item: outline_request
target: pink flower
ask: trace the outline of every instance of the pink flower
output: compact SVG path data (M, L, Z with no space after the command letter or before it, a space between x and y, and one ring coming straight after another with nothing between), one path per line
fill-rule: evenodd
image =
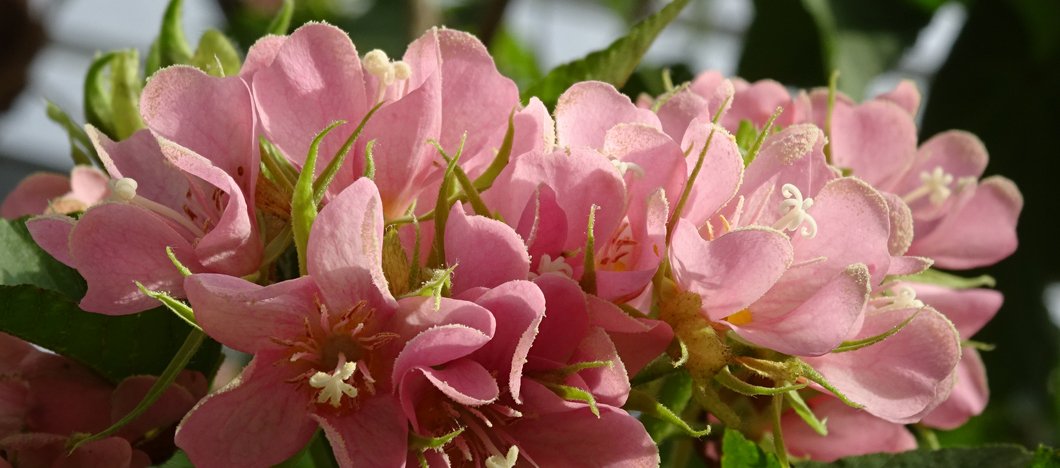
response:
M822 437L811 428L791 409L781 417L781 426L786 447L791 454L798 457L806 457L819 461L830 462L840 458L882 452L896 453L915 449L917 445L914 437L903 425L891 423L873 416L863 411L852 408L837 399L823 395L806 402L814 413L821 420L827 420L828 435Z
M431 181L437 179L445 165L430 140L435 140L451 154L456 152L464 132L468 134L461 161L470 174L473 167L488 165L505 134L508 114L519 107L518 93L513 82L498 73L484 46L470 34L444 29L431 29L410 45L402 61L392 62L379 50L369 52L362 61L346 33L325 24L308 24L285 38L264 38L251 48L254 97L265 136L298 165L304 161L312 138L335 119L349 122L324 140L318 165L322 169L369 110L381 101L386 103L374 114L344 168L339 172L329 192L334 196L364 172L365 142L375 139L374 154L376 174L386 220L402 216ZM433 194L429 189L419 207L433 207Z
M97 169L87 166L75 166L72 170L69 178L58 174L48 173L34 173L22 180L4 200L0 210L0 216L6 219L13 219L28 215L53 214L69 214L82 211L104 199L109 193L107 176Z

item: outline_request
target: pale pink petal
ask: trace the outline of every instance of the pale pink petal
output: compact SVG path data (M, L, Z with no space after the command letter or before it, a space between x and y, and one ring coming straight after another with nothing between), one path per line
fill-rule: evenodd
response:
M767 229L751 229L734 231L710 241L703 239L693 225L681 219L675 227L671 243L670 260L676 282L682 289L696 293L703 299L702 308L712 320L720 320L747 307L771 288L791 264L793 254L788 239L778 231Z
M902 256L898 257L892 257L887 271L887 275L896 275L900 276L907 275L912 275L920 273L931 267L935 262L931 259L926 257L908 256Z
M0 216L6 219L15 219L23 216L44 214L51 200L62 196L70 192L70 179L64 175L51 173L38 172L30 175L25 178L4 198L3 203L0 207Z
M511 158L535 151L544 152L551 152L555 143L555 124L545 105L536 97L531 97L528 105L513 116L514 131Z
M712 115L706 98L699 95L691 88L685 88L667 99L658 110L657 114L664 132L676 141L682 140L685 132L691 122L699 118L710 119Z
M987 382L986 369L977 350L971 347L964 347L961 360L957 367L956 381L949 398L924 417L922 423L929 426L947 430L955 429L965 423L973 416L981 414L985 408L989 399L989 389Z
M544 294L546 309L545 316L530 352L531 356L559 363L567 363L580 342L588 332L589 328L588 306L586 296L576 282L560 274L547 274L536 278L534 282Z
M77 268L70 252L70 235L76 223L71 217L57 215L38 216L27 220L26 227L36 243L58 261L73 268Z
M643 226L646 222L646 215L649 199L661 188L664 192L665 199L671 207L677 203L688 177L686 159L680 146L665 134L655 128L641 124L619 124L607 131L603 148L603 153L621 162L637 165L626 170L624 177L630 202L628 214L631 226Z
M111 177L116 178L131 178L137 181L137 195L161 204L174 210L179 213L185 213L184 208L192 198L191 187L186 174L168 162L162 154L159 142L148 129L138 130L126 139L119 142L112 141L103 133L91 126L86 126L86 132Z
M391 395L383 395L361 401L355 412L340 415L328 413L310 415L320 425L327 437L337 461L341 467L377 466L400 466L407 454L407 423L396 400Z
M138 281L151 290L167 291L178 297L183 297L182 276L167 256L165 248L170 247L183 264L193 269L201 269L190 244L168 224L149 211L137 206L119 203L105 203L89 209L70 233L70 253L81 274L86 280L89 289L79 305L85 310L112 315L123 315L142 311L158 306L158 302L141 293L133 281Z
M525 281L512 281L491 289L475 299L476 303L491 311L496 318L496 327L493 339L475 352L473 358L488 368L495 370L501 384L507 384L512 397L516 402L520 402L520 386L522 379L522 370L546 310L546 300L544 295L535 284Z
M778 107L783 109L783 113L775 120L775 125L780 128L789 127L795 120L795 111L792 104L792 99L786 88L776 81L765 79L748 84L742 80L734 80L735 94L729 111L725 113L722 119L722 125L735 132L742 120L748 120L758 128L763 128L771 115L776 111Z
M648 196L646 202L640 203L635 200L630 203L641 206L630 209L628 220L631 229L609 240L617 246L612 252L611 245L604 247L606 255L600 254L596 257L597 269L596 294L609 300L618 301L626 301L634 298L642 292L656 272L666 251L666 224L668 219L669 207L663 193L662 189ZM623 242L629 247L622 247Z
M983 180L968 200L945 217L928 233L918 235L910 248L909 254L926 256L934 259L938 266L949 269L965 269L990 265L1012 254L1017 247L1016 223L1023 206L1023 197L1013 182L1000 176L991 176Z
M446 227L445 250L447 264L456 266L453 276L453 294L458 294L468 288L480 286L490 288L512 280L527 279L530 267L530 261L526 246L517 233L509 226L499 221L482 216L470 216L465 214L462 206L458 203L451 210Z
M320 292L311 277L302 277L263 287L239 278L216 274L195 274L184 280L184 287L198 322L211 337L234 349L252 354L264 349L277 347L271 340L295 338L304 333L304 319L316 314L315 305Z
M290 367L274 365L275 361L287 359L280 353L262 353L257 355L245 369L239 379L202 400L184 419L177 428L175 442L196 466L267 466L277 464L298 452L310 439L318 424L309 417L310 393L303 387L286 381L292 377Z
M316 219L309 237L307 252L307 267L310 274L318 284L328 306L335 310L346 310L362 300L377 308L393 308L394 300L389 291L382 269L383 216L381 202L375 185L369 179L361 179L344 190L324 208Z
M258 142L254 140L255 115L250 92L245 82L239 77L218 78L209 76L197 68L182 66L174 66L155 73L147 83L140 98L141 114L145 123L152 131L201 155L231 176L244 193L252 197L259 167L257 154Z
M108 185L109 177L100 170L90 166L78 165L73 168L71 172L70 185L73 198L89 206L100 201L109 193L109 189Z
M893 183L910 167L916 154L917 135L915 122L906 110L888 101L871 101L855 106L837 104L834 109L830 136L831 140L832 163L839 167L851 169L854 175L876 186L886 187Z
M852 351L831 354L814 358L805 358L806 362L815 368L833 385L853 401L863 405L867 412L889 421L902 424L915 422L947 398L953 383L952 376L961 354L957 331L946 317L929 307L921 309L879 310L867 315L860 332L850 339L862 339L882 334L905 320L913 313L918 313L907 325L894 335L878 343ZM869 367L874 372L864 372Z
M723 103L726 105L726 110L732 106L732 98L735 94L735 90L733 82L727 79L720 73L716 71L708 71L698 74L690 85L690 89L698 95L704 98L707 102L711 117L719 111Z
M902 284L912 287L920 300L933 307L951 320L963 339L969 339L973 336L995 316L1004 301L1001 293L994 290L978 288L974 289L957 290L929 284L911 283Z
M543 254L553 255L557 252L562 252L567 242L567 217L557 200L555 191L546 185L540 185L525 206L517 224L516 231L525 239L532 262L531 271L538 271Z
M249 48L239 73L239 75L249 82L251 82L253 75L270 65L278 54L280 49L288 37L269 34L260 38Z
M956 192L960 192L962 186L978 179L986 168L989 159L985 146L974 134L957 130L951 130L937 134L922 144L918 150L914 164L895 186L889 190L906 197L915 196L919 198L910 198L909 204L917 220L932 220L946 215L952 211L963 197L957 196L949 196L940 203L935 203L930 196L926 196L921 188L924 184L922 178L940 170L954 179L946 187Z
M818 419L827 420L828 436L821 436L811 428L793 411L789 411L781 417L781 427L786 447L791 454L800 457L807 457L816 461L830 462L840 458L881 452L894 453L916 449L916 438L902 425L889 422L873 416L867 412L850 407L837 399L826 396L821 396L808 402Z
M900 256L906 253L914 237L914 224L912 214L908 205L899 197L893 193L885 192L880 192L888 206L890 223L890 234L888 242L888 248L890 253L895 256Z
M856 264L833 276L827 283L813 289L814 294L789 310L772 308L772 303L760 308L758 303L750 305L751 322L733 326L740 336L751 342L783 353L804 356L815 356L829 352L850 336L863 318L862 313L869 293L868 274L864 265ZM799 287L796 285L784 285L783 287ZM774 296L780 292L770 292Z
M661 129L661 124L655 114L649 110L637 108L626 96L621 94L610 84L593 81L579 82L570 87L559 97L555 110L557 143L561 146L574 147L602 148L606 132L619 123L640 123Z
M744 175L743 159L732 134L722 127L711 124L709 120L697 119L690 124L681 143L681 147L688 152L686 178L690 177L700 154L709 138L711 144L707 149L702 167L695 181L688 200L681 214L686 219L698 226L702 224L714 214L737 193ZM676 206L681 195L673 194L672 203Z
M318 167L323 168L358 124L373 103L368 102L358 53L347 34L334 26L321 23L310 23L295 30L279 48L269 66L260 69L253 75L253 94L262 127L267 138L278 146L288 158L300 165L304 162L313 137L335 120L346 120L347 124L330 133L321 146Z
M876 99L884 100L892 102L907 111L910 115L915 117L921 104L922 97L916 83L911 80L905 79L900 81L898 85L894 89L879 96Z

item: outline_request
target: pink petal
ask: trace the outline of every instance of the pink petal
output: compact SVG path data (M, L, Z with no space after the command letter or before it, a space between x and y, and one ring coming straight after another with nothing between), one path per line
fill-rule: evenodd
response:
M310 23L299 28L290 35L275 54L269 65L257 71L253 77L253 94L265 136L279 147L288 158L300 165L304 162L311 142L315 135L335 120L345 119L347 124L331 133L321 146L318 167L323 168L358 124L371 105L366 95L362 70L357 51L346 33L336 27L322 23Z
M890 101L907 111L910 115L915 117L921 104L922 97L916 83L911 80L900 80L898 85L894 89L879 96L875 99Z
M198 399L182 386L174 385L167 389L151 407L119 431L117 434L129 440L138 440L152 430L165 430L177 424L188 411L194 406ZM119 384L112 395L111 416L111 421L116 422L128 414L137 406L157 380L155 376L133 376L125 379Z
M880 192L888 206L890 223L890 234L888 242L888 249L891 254L895 256L900 256L906 253L914 237L914 226L912 214L908 205L899 196L886 192Z
M813 358L805 358L806 362L816 369L832 384L854 402L864 405L866 411L888 421L903 424L917 421L948 397L952 384L952 376L961 354L960 343L953 325L941 314L928 306L922 310L898 333L878 343L861 349ZM860 332L850 339L861 339L878 335L892 328L906 319L915 310L877 311L867 316ZM872 368L874 372L865 372L865 368Z
M722 104L726 104L726 110L731 107L735 90L733 82L727 79L720 73L716 71L707 71L697 75L690 85L689 89L705 99L711 116L719 112Z
M214 78L193 67L177 66L161 70L153 75L145 87L140 99L142 116L146 125L154 132L203 156L232 177L244 193L253 196L258 171L257 142L254 138L255 119L250 90L240 77Z
M38 216L27 220L26 227L36 243L58 261L73 268L77 268L70 251L70 235L76 223L72 218L66 216L52 215Z
M500 392L496 381L488 370L478 363L469 359L459 359L436 368L422 367L415 368L436 388L458 404L468 406L481 406L495 401L499 396ZM410 374L407 378L416 374Z
M74 452L68 454L66 447L69 438L62 435L38 433L25 433L11 436L0 441L0 445L11 459L18 460L18 466L46 466L60 468L129 468L132 460L133 451L128 441L118 437L110 437L84 444ZM1 459L0 464L5 462Z
M925 416L921 422L926 425L946 430L955 429L965 423L973 416L981 414L985 408L989 399L989 389L987 382L986 369L977 350L971 347L964 347L962 357L956 371L956 381L949 398Z
M407 451L407 423L395 399L387 394L361 401L355 412L340 415L328 413L311 415L320 425L327 437L337 461L341 467L364 466L400 466L405 459Z
M901 425L879 419L864 411L851 408L837 399L826 396L822 396L808 402L815 415L822 420L827 419L828 436L821 436L812 429L793 411L789 411L782 416L781 421L782 432L788 452L799 457L807 457L818 461L829 462L846 457L881 452L895 453L915 449L917 446L915 437Z
M1017 247L1016 223L1023 206L1023 198L1015 184L1000 176L993 176L982 180L979 186L965 203L943 218L933 230L916 238L910 248L910 254L932 257L938 266L950 269L965 269L990 265L1012 254Z
M476 303L491 311L497 320L493 339L475 352L472 357L489 369L495 370L497 376L502 384L506 383L514 400L520 403L520 388L523 366L537 334L546 309L546 298L536 284L525 281L513 281L491 289L475 299Z
M30 390L28 383L21 379L13 376L0 381L0 439L9 435L19 433L24 429L26 416L33 408Z
M272 64L278 54L280 49L287 40L288 36L279 36L270 34L259 38L250 48L247 52L246 57L241 67L239 75L249 82L250 82L254 74Z
M315 315L316 303L319 292L311 277L302 277L262 287L239 278L216 274L197 274L189 277L184 282L185 290L198 322L211 337L234 349L253 354L265 349L277 347L271 340L294 338L304 333L304 320Z
M105 203L92 208L84 214L70 234L70 253L89 287L79 306L85 310L112 315L123 315L142 311L158 306L158 302L142 294L133 281L138 281L151 290L167 291L178 297L183 297L182 276L167 256L165 247L171 247L179 259L189 268L201 269L188 241L165 222L152 213L140 207L121 203Z
M918 298L943 314L954 323L962 339L969 339L973 336L995 316L1003 302L1003 297L1000 292L988 289L974 289L956 290L934 285L915 283L903 283L915 290Z
M512 228L501 222L482 216L467 216L461 204L456 204L452 209L446 226L445 249L447 265L456 265L453 281L453 293L458 294L468 288L480 286L490 288L512 280L527 279L530 267L530 260L524 242Z
M382 259L383 219L381 202L375 185L369 179L361 179L344 190L320 212L314 223L307 246L307 269L319 286L327 305L334 310L347 310L363 299L377 309L391 309L394 303L382 270Z
M599 405L600 417L593 415L584 404L579 408L566 411L540 414L535 417L525 416L505 429L513 437L520 448L520 457L524 456L539 466L569 466L652 467L658 466L660 462L658 450L639 421L623 411L607 405Z
M871 101L855 106L837 104L834 109L831 132L832 163L840 167L852 169L854 175L876 186L886 187L896 181L912 164L916 153L917 136L916 125L911 115L904 109L888 101Z
M747 307L770 289L787 269L792 260L791 246L786 236L777 231L768 229L752 229L733 231L712 241L704 240L690 223L682 219L676 225L671 242L670 260L676 282L683 289L701 295L703 309L712 320L720 320Z
M115 178L127 177L138 181L137 195L171 208L179 213L184 213L184 209L191 197L190 186L187 175L167 161L163 155L158 141L148 129L139 130L121 142L115 142L94 127L86 126L86 132L109 174Z
M77 432L98 432L110 426L110 397L113 387L89 369L65 357L48 353L37 353L24 360L22 367L22 377L28 382L33 408L27 415L25 422L26 431L68 435Z
M591 325L602 328L608 333L629 375L635 375L646 365L665 351L673 339L673 331L666 322L644 318L634 318L613 304L590 294L588 300Z
M536 97L531 97L528 105L513 116L514 131L511 158L535 151L542 152L551 152L555 143L555 124L545 105Z
M630 389L629 375L620 357L615 345L604 330L594 326L581 342L572 357L571 364L582 362L603 361L611 361L611 366L586 369L578 372L578 376L586 383L589 389L599 403L620 407L626 402Z
M204 399L188 414L177 428L175 442L196 466L270 466L285 460L302 449L312 436L317 425L309 416L310 395L296 384L285 382L292 377L290 367L274 364L287 358L277 353L263 353L256 356L244 370L240 378Z
M79 165L72 168L70 182L72 197L88 206L92 205L102 200L109 192L108 182L110 178L104 173L95 167Z
M664 192L666 201L672 206L677 203L688 177L685 157L677 143L666 135L655 128L641 124L619 124L609 130L606 135L603 149L603 153L622 162L635 164L643 170L639 173L630 169L624 176L630 201L628 213L631 226L643 226L647 221L646 212L650 198L661 188Z
M0 209L0 216L6 219L15 219L23 216L44 214L51 200L62 196L70 192L70 179L64 175L49 173L39 172L30 175L22 180L4 199Z
M606 132L619 123L640 123L662 129L659 120L651 110L637 108L627 97L621 94L610 84L593 81L576 83L568 89L559 97L555 110L557 143L561 146L573 147L602 148Z
M712 116L706 98L699 95L691 88L686 88L672 96L659 108L657 114L664 132L676 141L680 141L689 125L693 120L700 119L710 120Z
M951 130L937 134L922 144L918 150L914 164L895 186L890 190L904 196L918 190L924 183L921 177L925 174L930 174L938 168L953 177L953 182L948 186L953 190L959 192L961 186L971 180L976 180L983 174L989 159L985 146L974 134L957 130ZM941 203L936 204L926 195L908 202L918 220L934 220L951 212L962 197L951 196Z
M538 270L543 254L551 255L562 251L567 241L566 237L568 232L566 215L556 198L556 193L546 185L540 185L524 208L516 228L521 237L525 238L532 264L531 270Z
M792 104L792 99L786 88L776 81L765 79L748 84L742 80L734 80L735 94L729 111L724 114L722 121L723 126L735 132L742 120L749 120L758 128L763 128L771 115L780 107L784 110L774 123L779 128L789 127L795 120L795 110Z
M20 372L21 363L26 357L37 354L39 352L32 344L8 334L4 333L0 333L0 373L7 374L14 374Z
M826 283L813 290L815 294L790 309L778 308L769 302L772 296L783 294L782 288L791 288L799 286L785 284L770 292L764 300L765 304L758 303L750 305L751 323L732 326L740 336L751 342L783 353L802 356L815 356L829 352L849 337L862 318L862 312L867 300L869 290L868 274L864 265L856 264L835 275Z
M560 363L567 363L580 342L589 331L589 321L586 296L577 283L567 277L557 274L548 274L537 277L534 282L544 293L546 312L533 346L530 351L530 355L538 358Z
M680 147L688 151L686 180L690 176L707 140L710 139L710 145L704 157L704 162L694 184L686 205L681 215L695 225L701 225L713 215L735 195L740 186L744 171L743 159L733 137L726 129L712 124L707 119L698 119L689 124ZM681 195L673 194L672 203L676 206Z
M402 324L397 325L396 331L407 341L395 360L392 372L392 381L395 388L410 370L417 367L428 368L441 365L469 355L482 347L491 340L495 333L496 323L490 311L474 303L453 299L443 298L436 309L432 298L415 297L402 300L400 304Z

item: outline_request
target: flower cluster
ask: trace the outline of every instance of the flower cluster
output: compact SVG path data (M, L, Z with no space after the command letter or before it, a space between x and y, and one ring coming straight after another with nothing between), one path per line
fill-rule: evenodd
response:
M994 290L949 288L933 267L965 269L991 264L1013 253L1021 195L1007 178L985 177L986 151L974 135L948 131L917 145L918 91L909 84L861 105L826 88L793 94L775 82L748 83L709 72L660 96L631 100L604 82L578 82L564 92L552 112L536 97L523 104L514 82L500 74L482 43L467 33L434 28L412 43L400 61L374 50L361 57L345 32L325 24L308 24L286 36L267 36L252 46L237 76L215 77L189 66L166 67L150 78L139 100L144 128L118 142L91 126L86 130L103 168L76 167L70 179L55 175L29 177L4 203L3 216L36 215L26 223L36 243L88 282L80 308L109 316L137 313L158 306L156 290L187 301L193 322L212 339L253 357L237 379L185 408L174 441L197 466L256 466L280 463L300 451L321 428L340 466L488 466L658 465L659 449L638 417L666 420L694 436L708 422L777 442L777 454L828 460L851 454L914 448L906 423L952 429L983 409L987 398L985 373L971 337L1001 306ZM678 417L659 396L660 386L677 376L690 381L695 408Z

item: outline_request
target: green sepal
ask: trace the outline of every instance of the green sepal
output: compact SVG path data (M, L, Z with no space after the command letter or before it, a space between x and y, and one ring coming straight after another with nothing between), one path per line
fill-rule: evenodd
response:
M765 139L772 131L775 121L783 111L783 108L778 107L770 116L762 130L757 135L752 145L744 156L744 160L745 166L750 164L757 156Z
M510 112L508 119L508 126L504 138L496 156L484 172L474 180L474 188L481 193L491 187L496 178L504 168L508 165L513 147L514 141L514 117L515 109Z
M185 277L191 276L192 272L177 258L174 252L171 247L167 246L165 250L167 255L171 262L181 275Z
M606 367L613 368L614 362L610 360L604 361L585 361L567 365L561 368L543 372L537 374L542 380L561 381L565 380L566 378L583 370Z
M456 171L462 152L465 139L462 139L457 153L450 158L443 152L448 164L444 173L437 200L433 213L435 234L430 255L428 259L428 267L441 268L445 264L444 235L450 209L456 200L451 196L455 188Z
M791 407L802 420L812 429L821 436L827 436L828 432L826 424L828 419L826 417L824 420L818 419L802 398L797 391L790 391L785 394L785 398Z
M448 268L434 270L430 279L425 282L417 289L402 296L403 297L432 297L434 300L434 307L437 311L440 307L440 300L451 288L451 284L452 274L456 267L456 264Z
M973 340L964 340L962 343L962 347L969 347L981 351L987 352L992 351L996 349L996 345Z
M739 124L737 130L734 134L738 148L743 156L745 166L750 163L749 153L754 144L759 134L759 133L754 123L748 119L742 119Z
M631 386L637 386L646 384L667 376L672 374L680 368L668 355L664 354L657 357L645 366L634 376L630 380Z
M83 105L86 122L98 128L113 139L117 139L113 123L111 90L107 83L104 72L110 67L113 59L117 56L119 52L111 52L95 57L86 73L83 89Z
M62 127L66 132L71 148L71 157L75 165L87 165L91 166L94 162L99 168L103 167L102 163L97 154L95 149L87 135L82 127L74 122L72 118L65 112L51 101L45 100L46 108L46 114L48 118Z
M241 67L241 60L234 44L221 32L215 29L208 29L202 35L193 56L189 59L189 63L210 75L216 77L237 76Z
M774 445L774 455L777 457L781 467L786 468L790 466L788 459L788 454L784 440L781 420L783 413L785 399L783 395L777 394L772 397L772 423L773 428L772 437Z
M595 266L595 237L594 233L595 213L598 206L592 203L588 217L586 234L587 234L583 259L583 270L581 278L579 282L583 290L591 294L595 294L597 290Z
M193 53L183 31L182 14L183 0L171 0L164 13L159 35L156 41L158 52L158 61L156 69L149 69L147 75L151 75L155 70L172 65L189 63Z
M377 110L381 107L382 103L379 103L368 111L351 134L332 158L313 184L313 198L315 203L319 204L323 198L329 185L332 181L359 137L367 123ZM372 167L374 178L374 161L373 159Z
M458 164L454 169L454 175L460 187L460 192L456 198L450 201L455 202L464 199L470 202L475 213L481 216L492 217L492 214L482 199L480 193L464 170ZM431 139L430 143L435 146L441 155L448 163L451 158L444 150L437 141ZM462 137L460 147L463 148L466 137L466 131Z
M157 300L176 315L190 325L196 329L201 330L201 327L198 325L191 307L182 301L171 296L167 293L162 291L154 291L147 288L141 283L137 281L135 284L145 295Z
M189 332L184 342L165 369L148 391L142 400L126 415L106 429L98 433L81 437L75 436L71 438L68 446L71 453L83 444L110 436L126 425L134 420L154 404L157 400L170 386L189 363L202 344L206 336L200 329L194 329Z
M693 383L691 376L688 372L676 372L664 378L654 394L657 401L675 414L682 415L682 420L696 418L701 412L701 408L694 406L690 407L688 403L692 400ZM647 432L657 444L664 441L677 432L672 423L663 418L650 416L641 419Z
M711 430L709 425L701 430L694 429L678 415L647 393L639 390L632 390L629 394L627 401L623 408L628 410L639 411L644 414L650 415L668 423L684 431L686 435L696 438L704 437L710 434Z
M809 365L799 359L797 362L800 366L800 372L802 376L820 385L833 394L844 403L851 407L858 409L863 408L864 406L851 400L829 382L818 372Z
M267 34L279 35L282 36L288 33L294 10L294 0L283 0L283 2L280 9L270 22L265 32Z
M262 255L262 265L270 265L279 259L288 249L293 238L293 231L290 224L285 224L272 240L265 245Z
M667 235L667 243L668 245L675 225L680 217L684 207L687 202L699 173L701 171L705 158L717 129L723 110L728 106L731 96L730 96L720 105L718 112L713 116L711 130L698 157L693 169L688 178L678 202L675 206L672 214L667 223L666 231Z
M263 167L262 173L268 175L275 184L289 196L294 194L294 185L298 178L298 172L277 147L269 141L263 135L259 139L259 146L261 163Z
M119 141L126 139L138 130L145 127L139 111L139 100L142 90L142 81L139 70L140 63L139 52L135 49L129 49L119 52L115 52L109 64L111 88L110 93L110 121L114 139Z
M930 268L918 274L906 276L897 277L898 280L918 283L938 285L954 289L964 289L988 287L992 288L996 286L996 280L992 277L988 275L982 275L970 278L966 278L931 268Z
M780 395L788 392L805 388L808 384L795 384L785 385L778 387L767 387L750 384L741 380L731 373L727 365L714 374L714 379L723 386L733 391L747 396L770 395Z
M845 341L830 352L832 353L839 353L857 350L880 342L892 336L900 331L906 326L920 313L919 309L907 318L895 326L880 334L870 337L858 340L849 341Z
M319 151L319 147L324 137L332 130L345 122L340 120L332 123L323 130L313 139L301 173L295 185L291 205L292 212L291 217L292 231L298 257L300 275L305 276L307 272L306 261L307 263L306 252L309 234L313 223L318 213L313 188L315 169Z
M612 84L617 88L622 88L658 35L669 23L673 21L689 2L688 0L674 0L659 11L649 16L632 27L627 35L614 41L605 49L593 52L579 60L562 65L552 70L542 79L525 89L521 96L524 102L533 96L538 97L548 107L553 107L560 95L572 85L580 81L597 80Z
M420 451L441 449L465 431L466 427L460 427L444 435L436 437L426 437L420 435L410 431L408 445L410 451Z
M562 399L570 401L578 401L586 403L593 415L599 418L600 414L595 399L591 393L583 389L577 387L553 383L545 383L546 387L551 390Z
M826 137L826 142L823 149L827 164L832 164L832 126L839 76L839 70L833 70L829 78L826 111L823 131Z
M364 178L374 181L375 177L376 169L374 157L374 147L376 140L374 139L367 142L365 149L365 167L363 175Z

